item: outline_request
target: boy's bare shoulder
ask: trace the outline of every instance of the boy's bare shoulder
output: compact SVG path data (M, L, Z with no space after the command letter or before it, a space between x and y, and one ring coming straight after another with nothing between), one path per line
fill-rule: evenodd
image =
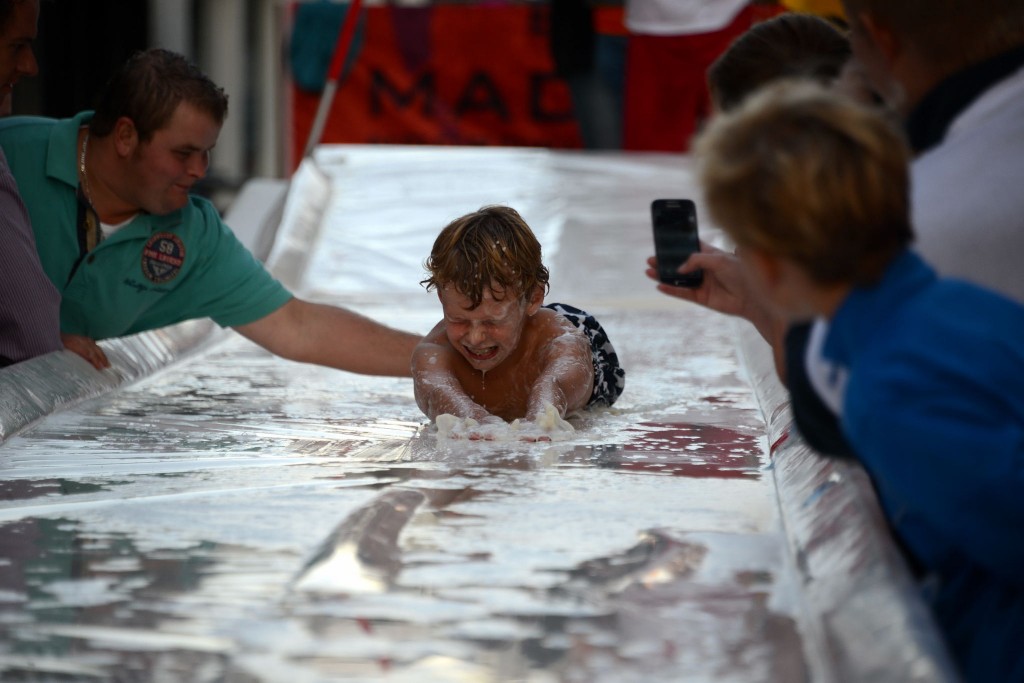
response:
M534 340L538 346L548 346L558 338L566 341L578 339L580 343L587 343L586 336L581 329L563 315L551 309L542 308L533 316ZM567 335L571 335L568 339L564 339Z
M531 321L536 328L538 334L553 334L564 331L575 326L563 315L551 309L540 307L531 319Z

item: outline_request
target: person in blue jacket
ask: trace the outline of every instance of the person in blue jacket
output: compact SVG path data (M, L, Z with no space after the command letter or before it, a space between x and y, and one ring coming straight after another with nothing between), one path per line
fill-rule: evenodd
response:
M841 426L846 439L872 479L887 519L921 578L921 587L953 656L968 681L1024 681L1024 307L1000 294L960 281L940 278L910 247L913 236L909 215L908 149L900 133L879 112L810 83L781 82L713 121L696 144L698 172L711 218L734 240L744 274L777 312L793 322L820 316L830 322L821 352L827 361L847 369L839 394Z
M296 298L238 241L210 202L190 193L195 183L204 177L227 112L227 94L184 57L166 50L153 49L135 54L112 76L98 98L96 110L61 120L36 117L12 117L0 122L0 142L27 207L44 271L61 294L60 323L64 344L100 369L109 364L96 340L136 333L190 319L208 317L284 358L367 374L409 376L412 351L420 337L384 325L342 308Z

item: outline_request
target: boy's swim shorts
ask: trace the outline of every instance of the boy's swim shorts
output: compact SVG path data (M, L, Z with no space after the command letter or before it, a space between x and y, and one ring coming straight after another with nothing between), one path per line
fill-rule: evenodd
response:
M619 362L617 355L607 335L595 317L577 308L562 303L551 303L543 306L564 316L577 327L583 329L591 344L594 369L594 387L587 407L597 404L612 406L624 389L625 373Z

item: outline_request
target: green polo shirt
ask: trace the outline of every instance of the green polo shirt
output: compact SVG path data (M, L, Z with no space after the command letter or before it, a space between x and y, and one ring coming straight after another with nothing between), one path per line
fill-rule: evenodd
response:
M77 166L77 132L92 117L89 111L70 119L58 120L35 117L10 117L0 121L0 142L29 213L44 270L61 294L61 331L101 339L140 332L195 318L209 317L222 326L238 326L258 320L283 306L292 296L235 237L209 201L194 196L183 209L161 216L141 213L82 258L78 241Z

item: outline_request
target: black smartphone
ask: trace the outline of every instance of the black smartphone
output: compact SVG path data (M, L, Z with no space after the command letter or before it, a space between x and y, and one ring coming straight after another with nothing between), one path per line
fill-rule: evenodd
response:
M700 251L695 203L687 199L657 199L652 202L651 207L657 268L660 281L669 285L695 288L700 286L703 280L703 274L700 270L687 274L680 274L676 271L692 254Z

